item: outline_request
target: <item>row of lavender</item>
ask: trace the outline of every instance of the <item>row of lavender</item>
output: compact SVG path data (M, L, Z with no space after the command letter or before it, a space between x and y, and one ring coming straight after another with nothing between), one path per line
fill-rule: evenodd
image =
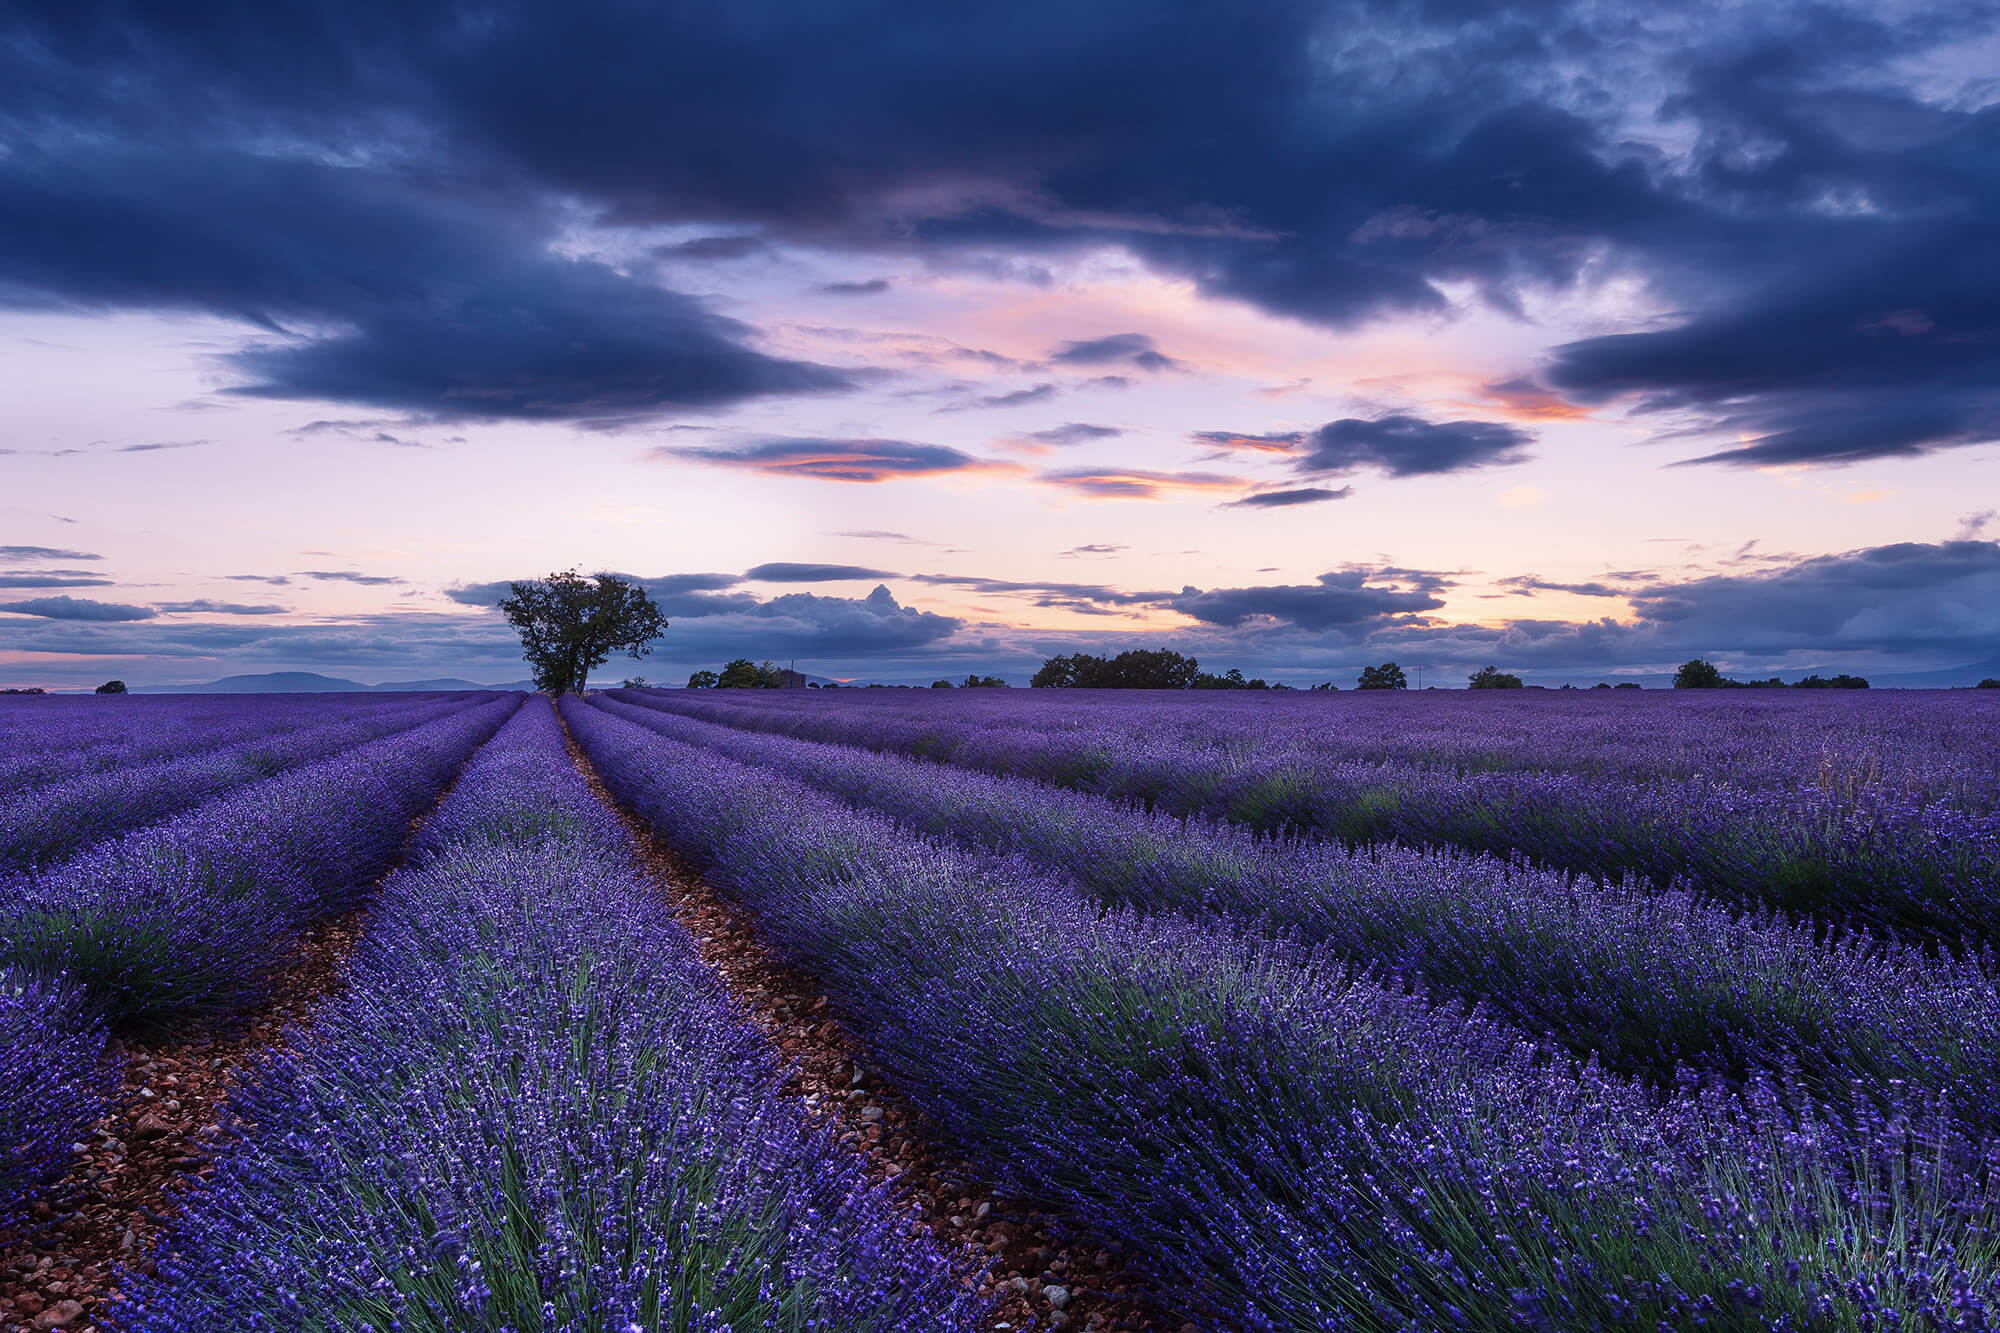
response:
M977 1327L981 1308L958 1273L825 1130L810 1128L799 1100L781 1094L773 1056L647 889L623 830L570 764L551 708L534 700L474 759L373 906L348 991L318 1018L310 1046L269 1062L234 1106L244 1120L213 1181L171 1234L155 1280L139 1285L121 1325L135 1333L277 1328L444 1330L854 1330L858 1333L941 1333Z
M1374 700L1353 699L1272 709L1263 717L1238 704L1239 730L1204 748L1176 741L1176 722L1190 705L1172 695L1139 702L1062 703L1069 724L1041 729L1032 724L1049 706L1010 700L976 706L957 719L913 702L909 718L875 702L853 707L846 698L713 697L685 692L633 691L634 701L746 729L912 754L982 771L1019 775L1147 805L1168 813L1225 819L1264 831L1299 831L1348 843L1453 847L1534 861L1570 873L1684 886L1728 901L1855 922L1932 939L1992 939L2000 882L2000 809L1959 803L1922 787L1880 782L1749 787L1705 776L1635 779L1531 768L1465 773L1389 758L1345 759L1306 737L1310 723L1336 730ZM1527 700L1558 745L1587 748L1563 731L1575 707L1560 695ZM1974 739L1958 748L1976 756L2000 728L2000 709L1961 728ZM1877 727L1895 722L1904 703L1827 701L1847 714L1878 706ZM1911 741L1901 749L1903 770L1920 770L1924 747ZM1699 718L1726 731L1732 715L1704 705Z
M1704 779L1750 789L1818 788L1849 793L1873 786L1974 809L2000 808L2000 703L1970 691L1895 691L1837 695L1764 692L1459 691L1316 693L1030 690L912 691L707 694L707 701L818 715L830 709L871 714L899 738L899 749L933 743L953 747L967 728L1021 733L1086 733L1117 750L1119 733L1162 751L1301 750L1327 761L1407 763L1462 774L1518 770L1560 772L1641 782Z
M285 770L352 749L383 736L409 730L462 709L479 695L402 696L397 700L321 710L294 702L278 718L253 708L269 725L259 732L231 723L200 737L186 737L181 748L151 762L140 762L137 750L127 753L127 761L11 792L0 807L0 871L18 871L50 863L122 831L158 820Z
M2000 989L1989 960L1958 960L1858 933L1832 937L1767 914L1737 914L1680 891L1573 885L1557 874L1462 854L1386 848L1354 853L1331 844L1261 837L1238 826L1150 813L1084 793L861 750L739 731L599 695L592 705L653 732L807 783L847 803L879 811L917 833L1020 859L1074 882L1102 902L1152 913L1214 914L1234 925L1321 946L1348 963L1501 1013L1530 1034L1612 1068L1669 1083L1686 1067L1739 1080L1754 1069L1829 1097L1857 1086L1885 1105L1900 1084L1952 1098L1958 1117L1982 1133L2000 1133Z
M791 960L819 975L838 1013L881 1065L1007 1190L1059 1210L1082 1235L1127 1253L1170 1305L1195 1310L1204 1328L1745 1328L1984 1327L2000 1310L2000 1239L1990 1226L2000 1160L1986 1142L1965 1136L1929 1095L1900 1086L1829 1109L1753 1069L1740 1085L1652 1087L1545 1048L1502 1019L1359 975L1298 940L1243 934L1230 923L1105 906L1046 862L934 841L787 777L651 731L589 704L565 700L563 713L608 786L740 902Z
M35 696L9 698L0 710L0 796L109 769L131 767L190 756L253 740L268 740L308 727L424 704L470 700L472 693L392 693L363 695L341 694L202 695L153 697Z
M66 1165L72 1144L101 1112L109 1078L104 1045L112 1027L145 1035L226 1017L255 1004L290 956L299 929L353 905L367 885L395 861L411 825L476 748L518 707L518 696L489 696L423 724L195 806L180 816L100 844L77 857L10 881L0 903L0 1040L5 1042L6 1077L0 1083L0 1226L16 1220L21 1206Z

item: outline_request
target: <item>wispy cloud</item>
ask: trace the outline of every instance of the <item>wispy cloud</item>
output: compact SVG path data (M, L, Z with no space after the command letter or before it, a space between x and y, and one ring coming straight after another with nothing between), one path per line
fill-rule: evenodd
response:
M1245 486L1245 478L1208 472L1170 472L1110 467L1050 470L1037 473L1036 481L1055 488L1094 498L1115 499L1161 499L1175 494L1235 490Z
M712 465L775 475L861 483L875 483L905 478L956 473L1004 473L1021 471L1017 466L975 457L952 447L899 440L865 438L778 437L729 446L659 446L652 451L653 457L687 459Z
M1225 508L1255 508L1260 509L1288 507L1345 499L1352 495L1352 486L1334 489L1320 488L1300 488L1254 492L1226 504Z
M351 571L297 571L299 576L322 582L341 582L369 586L388 586L404 584L405 580L391 576L368 575Z
M0 612L56 620L95 622L120 622L152 619L157 613L151 608L57 595L0 604Z

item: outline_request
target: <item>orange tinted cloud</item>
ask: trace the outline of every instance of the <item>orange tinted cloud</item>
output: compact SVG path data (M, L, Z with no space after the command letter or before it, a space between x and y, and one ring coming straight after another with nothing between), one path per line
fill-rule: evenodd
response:
M1510 419L1525 421L1561 421L1589 419L1591 409L1571 403L1553 392L1524 379L1515 379L1482 385L1480 402L1488 410Z
M979 458L948 446L884 439L840 439L781 437L728 446L657 447L651 454L659 458L684 458L713 465L778 475L850 482L875 483L912 477L959 473L1022 473L1020 465Z
M1158 499L1174 492L1236 491L1247 485L1245 479L1229 475L1203 472L1163 472L1112 467L1044 471L1035 478L1042 483L1094 498L1139 499Z

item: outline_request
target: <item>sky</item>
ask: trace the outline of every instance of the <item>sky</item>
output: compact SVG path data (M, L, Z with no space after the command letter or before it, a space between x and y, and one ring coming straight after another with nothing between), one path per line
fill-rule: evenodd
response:
M291 669L366 681L523 678L518 642L493 606L508 582L575 567L643 580L672 624L650 657L605 668L668 683L742 656L838 679L1027 678L1047 655L1163 646L1280 682L1350 681L1362 665L1392 659L1447 684L1488 662L1545 683L1653 677L1699 655L1737 673L1996 674L2000 653L2000 15L1993 4L1265 3L770 4L452 3L0 4L0 685L166 684Z

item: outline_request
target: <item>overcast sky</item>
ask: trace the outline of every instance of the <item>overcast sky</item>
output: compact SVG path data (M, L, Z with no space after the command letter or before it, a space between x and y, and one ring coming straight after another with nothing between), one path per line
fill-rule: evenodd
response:
M1280 680L1350 679L1361 664L1392 658L1454 680L1488 661L1545 681L1651 674L1698 654L1738 671L1924 672L2000 659L2000 24L1992 5L1038 3L999 6L577 3L0 4L0 684L163 683L292 668L369 680L522 677L516 642L489 604L503 582L577 565L646 579L673 625L642 673L663 681L742 655L847 679L1028 672L1050 652L1164 645Z

